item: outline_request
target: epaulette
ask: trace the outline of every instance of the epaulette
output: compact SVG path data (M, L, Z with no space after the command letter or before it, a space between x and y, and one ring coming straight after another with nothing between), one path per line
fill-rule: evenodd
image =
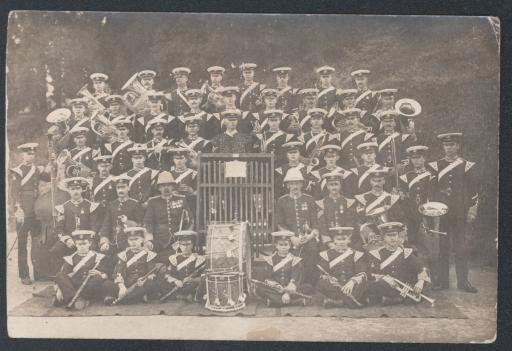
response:
M127 261L126 250L125 251L119 252L117 256L118 256L118 257L121 261L125 262Z
M375 250L370 250L369 253L373 256L379 260L381 260L380 253L379 254L379 249L373 249Z
M402 134L402 139L401 137L402 142L406 140L411 134Z
M96 210L100 204L95 202L90 202L90 212L92 212Z
M272 256L262 256L263 260L267 262L266 263L270 265L271 266L273 266Z
M283 175L283 171L281 167L279 167L274 170L281 175Z
M357 262L364 254L365 253L360 251L354 250L354 262Z
M178 262L177 264L177 254L172 254L174 255L169 256L169 261L173 266L177 266Z
M354 196L356 200L358 200L361 204L366 205L366 199L364 198L364 194L358 194Z
M413 250L414 249L408 248L404 248L404 257L407 258L412 254Z
M196 268L203 264L205 262L206 258L204 256L200 255L197 255L196 253L197 259L196 257L195 268Z
M152 169L151 172L151 179L155 178L160 172L161 171L157 170Z
M358 175L358 169L356 168L352 168L351 171L353 173L356 175Z
M429 166L432 168L436 171L438 171L438 168L437 161L433 161L435 162L431 162L430 161Z
M61 214L64 214L64 206L65 202L64 204L58 205L55 206L56 211Z
M400 176L400 178L403 182L407 183L407 176L408 175L404 174Z
M292 260L292 267L301 262L302 260L302 258L294 256Z
M322 250L319 254L321 258L327 261L329 261L328 254L327 255L327 250L323 251Z
M105 255L101 253L95 252L96 256L95 259L95 263L97 263L101 261L105 256Z
M319 208L323 210L324 208L324 206L323 199L319 200L315 201L315 202Z
M285 141L287 142L291 140L294 136L293 134L286 133L285 136Z
M157 255L156 253L152 251L148 251L147 254L147 260L145 261L149 262L153 260Z
M400 199L400 195L395 195L391 194L390 197L390 201L392 206L393 205Z
M197 176L198 172L195 170L193 170L191 174L193 175L193 177Z
M347 206L347 208L350 208L356 201L354 199L346 198Z
M474 162L466 161L465 170L465 172L467 172L473 167L475 163Z
M18 165L17 167L9 169L20 176L23 176L23 174L20 168L19 167Z
M65 256L64 255L63 260L70 265L73 266L73 256L76 254L71 254L73 255Z

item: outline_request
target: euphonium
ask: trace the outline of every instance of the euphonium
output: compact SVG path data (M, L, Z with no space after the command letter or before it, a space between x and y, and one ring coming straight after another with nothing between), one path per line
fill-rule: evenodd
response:
M418 209L423 216L422 228L426 234L437 236L435 235L447 235L447 233L440 230L440 218L448 212L448 207L446 204L439 202L428 202L419 206Z

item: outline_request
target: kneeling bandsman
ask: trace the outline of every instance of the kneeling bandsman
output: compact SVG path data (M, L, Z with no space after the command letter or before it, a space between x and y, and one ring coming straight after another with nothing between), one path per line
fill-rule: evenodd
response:
M294 237L294 233L289 231L280 231L272 233L276 252L271 256L264 256L265 263L264 280L263 282L253 280L256 284L256 294L260 297L266 300L267 306L275 306L298 305L305 306L309 296L303 294L312 293L312 286L308 284L302 284L303 268L302 259L293 255L290 251L291 247L291 238Z
M123 302L134 302L142 300L146 302L153 295L157 292L155 277L157 268L155 261L156 253L143 248L145 228L132 226L136 223L130 221L126 224L130 225L124 230L126 234L128 242L128 248L117 255L119 260L114 269L113 276L113 281L109 280L105 282L104 287L106 304L115 304Z
M54 300L54 306L62 306L82 308L88 305L88 301L95 298L101 297L101 293L103 284L107 278L107 265L104 259L104 255L91 250L91 246L95 232L88 230L75 230L72 234L74 244L77 248L76 252L69 256L64 257L64 263L61 269L57 274L55 279L56 287L55 285L56 293Z
M323 303L325 308L334 307L340 307L345 306L351 308L358 308L363 306L366 299L367 279L367 264L363 252L351 249L349 246L354 229L353 227L336 227L328 229L334 244L333 247L325 251L320 252L320 260L318 265L321 273L321 278L318 282L317 286L318 290L324 297Z
M175 233L181 252L172 255L168 257L168 264L167 269L160 274L158 280L161 296L161 302L169 298L184 299L190 302L197 301L202 301L197 294L201 274L204 270L206 261L204 256L199 255L195 253L194 247L197 241L197 232L187 230Z
M413 254L413 250L409 248L402 248L400 245L399 233L403 230L403 224L399 222L390 222L379 225L379 229L383 235L385 247L369 251L369 269L372 281L369 287L370 302L381 302L387 304L395 304L403 302L407 295L414 296L418 296L424 289L425 282L430 283L430 279L426 269L421 261ZM410 291L404 290L405 284L410 285Z

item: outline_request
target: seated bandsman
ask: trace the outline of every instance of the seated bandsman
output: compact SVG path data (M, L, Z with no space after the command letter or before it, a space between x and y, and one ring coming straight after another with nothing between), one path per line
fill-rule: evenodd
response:
M304 150L306 158L310 160L310 166L314 167L323 166L323 162L319 161L320 151L320 147L327 143L331 136L324 128L324 122L327 111L320 108L314 108L309 110L308 114L301 122L301 126L304 121L310 120L311 130L302 134L301 139L304 143ZM316 159L320 163L315 165L311 160Z
M112 155L112 166L111 173L116 176L126 172L132 168L131 156L128 150L133 144L133 140L130 140L130 136L132 125L132 121L128 118L122 117L112 121L112 123L115 127L117 131L116 141L104 144L104 150L100 153L104 154L108 153Z
M425 167L426 156L429 149L427 146L417 145L406 149L409 159L409 164L412 166L412 170L400 176L400 194L403 203L403 207L407 220L408 236L409 244L416 246L418 245L419 234L420 226L422 222L422 216L418 209L420 205L428 202L431 197L431 187L433 176Z
M109 257L126 249L128 245L126 236L124 231L127 221L132 221L138 224L142 223L142 220L144 215L142 206L140 202L134 199L129 197L129 185L131 178L125 174L114 178L117 198L107 204L105 216L100 231L100 236L99 247L101 252L108 253Z
M143 144L135 144L127 150L131 153L133 168L127 172L126 175L131 178L129 185L130 188L128 196L140 202L144 206L150 196L153 196L155 192L155 186L156 178L159 172L158 170L155 170L145 166L147 147Z
M265 269L263 275L263 282L256 285L256 294L261 298L265 300L268 306L285 306L294 305L305 306L307 302L306 298L297 294L308 294L312 293L313 287L309 284L303 283L304 269L301 258L293 255L290 251L292 246L291 239L295 235L292 231L283 230L272 233L273 243L276 251L270 256L263 256L265 263Z
M203 93L200 89L191 89L186 91L185 95L186 95L190 108L191 109L182 115L180 115L183 123L185 123L185 137L190 134L187 130L186 125L186 121L183 120L190 116L196 116L200 119L201 123L199 131L197 134L205 139L210 140L215 136L221 133L221 126L220 115L217 113L208 113L201 109L201 104Z
M409 248L403 248L400 244L399 234L403 229L403 224L399 222L389 222L378 225L383 236L384 240L384 246L380 248L369 251L369 262L370 282L368 291L370 303L398 304L404 301L406 297L400 291L403 286L401 283L410 284L413 288L410 293L417 295L421 293L425 287L425 283L430 283L430 278L422 262L413 254L413 250Z
M319 92L317 98L317 107L321 108L329 112L332 108L336 108L337 100L336 89L333 85L333 76L335 72L335 68L328 66L322 66L317 69L316 72L318 76L319 88Z
M383 166L388 167L395 167L395 162L396 162L399 174L403 174L406 163L406 148L416 142L417 138L415 134L404 134L397 131L397 118L399 117L399 113L395 110L389 110L380 112L381 132L375 137L378 144L377 162Z
M70 150L71 159L79 164L82 169L87 173L93 172L94 167L94 159L97 155L97 151L86 145L87 141L87 135L89 132L89 128L83 127L74 127L68 132L72 135L75 146L74 148Z
M304 281L313 285L316 283L317 275L316 265L320 248L320 239L317 227L317 207L313 198L309 195L302 193L305 181L300 169L292 168L285 175L284 182L288 190L288 194L282 196L277 200L276 209L276 217L279 230L291 231L295 234L291 239L293 246L293 252L304 260Z
M354 232L354 227L334 227L328 229L333 243L332 247L324 251L320 252L319 266L321 277L318 281L317 289L323 296L323 306L327 308L337 307L360 308L366 304L367 280L367 273L368 269L366 260L364 257L364 252L355 250L350 247L351 238Z
M372 113L374 110L377 102L377 98L376 93L369 89L368 84L368 79L371 72L365 69L359 69L351 72L351 76L357 89L356 92L355 103L354 101L355 107L367 112Z
M134 123L133 141L140 143L144 143L148 141L152 136L149 131L150 125L148 125L148 122L156 118L163 119L167 119L169 123L171 122L171 116L164 112L164 105L165 97L163 93L154 91L150 91L146 94L147 98L148 110L136 115ZM173 128L178 123L179 125L179 121L174 122ZM168 129L166 132L170 131Z
M309 110L315 108L317 100L318 89L314 88L307 88L299 91L298 94L302 102L298 105L303 108L301 108L297 111L295 111L287 116L283 121L281 125L281 129L291 134L298 135L309 132L311 128L311 126L309 114Z
M176 85L176 89L173 89L170 93L170 101L168 105L168 113L173 116L181 116L190 111L191 107L187 94L186 94L189 88L188 86L189 76L191 74L191 70L186 67L177 67L172 70L171 77L174 78Z
M207 153L211 152L213 146L210 140L204 138L200 136L201 127L205 125L200 115L191 113L185 115L183 119L185 126L185 136L175 145L189 149L196 157L199 152L203 153ZM197 165L191 163L191 166L197 167Z
M179 244L180 252L169 256L165 265L165 269L160 271L157 281L159 286L161 299L179 299L186 300L190 302L199 302L203 300L198 294L198 290L201 275L205 268L206 258L196 253L194 248L197 242L197 233L190 230L176 232L175 235Z
M284 67L277 67L272 70L276 75L276 82L277 84L276 88L278 91L278 99L276 107L286 113L291 113L298 108L299 103L297 93L299 89L294 89L288 84L290 72L292 71L292 68L283 66Z
M19 276L23 284L28 285L32 283L29 274L29 268L27 258L28 252L27 248L28 240L28 233L32 237L36 236L40 231L40 223L36 217L35 208L35 204L39 194L39 186L41 181L47 182L51 182L51 165L45 167L34 164L36 153L39 143L26 143L16 147L21 153L21 162L18 166L9 169L9 188L11 204L10 203L9 213L13 213L16 221L17 236L18 244L18 262ZM34 274L38 279L37 267Z
M103 285L108 276L107 272L108 270L107 263L103 254L95 252L91 247L93 242L94 231L86 230L76 230L72 232L72 239L77 250L72 255L63 257L64 262L62 267L55 277L55 286L56 294L53 302L54 306L66 306L75 298L73 306L69 307L83 307L87 306L90 300L95 300L102 299L102 293ZM88 280L83 287L79 296L75 297L79 289L87 278Z
M332 248L333 243L329 232L329 228L344 226L357 226L358 222L356 211L356 201L343 195L343 174L334 172L332 173L327 173L323 175L323 182L325 182L328 193L323 199L316 201L318 208L318 227L322 243L327 247ZM354 238L354 244L358 243L357 238Z
M91 202L83 197L84 190L88 185L88 179L81 177L72 177L63 180L64 185L71 199L60 205L55 206L57 213L56 231L58 240L50 250L53 255L58 258L69 255L74 252L75 248L74 243L71 237L71 233L76 230L91 230L95 233L98 233L100 224L97 219L99 203Z
M309 167L308 167L301 162L301 154L300 154L303 143L299 141L290 141L282 145L283 150L286 152L287 163L275 169L275 188L276 198L288 193L284 179L289 170L293 168L299 169L302 175L305 180L304 191L309 193L314 187L314 183L315 178L311 176Z
M173 141L164 137L165 130L168 123L167 119L159 118L155 118L150 120L147 125L152 136L152 139L145 144L147 149L147 158L145 163L147 167L157 171L164 170L168 170L170 166L170 155L166 150L168 146L170 146Z
M376 142L371 141L362 143L357 146L357 153L362 162L358 167L350 169L352 173L349 177L351 185L350 187L354 194L354 195L366 193L371 190L370 178L369 175L373 171L383 167L376 163L376 157L378 146Z
M224 108L224 104L221 93L222 89L223 89L222 82L225 70L225 68L220 66L210 66L207 70L210 76L210 80L204 83L201 89L203 92L203 98L202 109L208 113L219 113Z
M369 172L371 190L363 194L355 195L355 199L358 201L357 206L357 211L360 223L361 223L360 232L363 248L381 247L382 243L382 238L376 226L384 221L402 221L404 218L403 211L399 202L400 196L386 192L384 189L389 170L385 168L380 168ZM405 231L400 234L401 245L407 240L407 232Z
M113 280L107 280L104 284L105 304L110 305L114 303L123 303L146 302L157 295L158 291L155 277L157 269L156 262L156 253L143 247L145 232L144 228L135 226L134 222L126 222L127 226L124 230L128 241L128 247L124 251L117 253L118 261L114 268L112 276Z
M351 189L351 185L348 181L353 173L338 166L337 162L339 158L340 146L332 144L326 144L319 148L320 154L323 156L324 166L316 170L311 171L311 175L315 177L315 185L312 194L315 199L323 199L329 192L326 186L327 180L323 175L330 173L335 173L340 174L342 178L340 181L343 182L343 195L346 197L353 198L353 190Z
M124 101L122 96L120 95L114 94L112 95L108 95L105 99L107 110L105 113L105 117L106 115L110 121L112 121L117 118L124 116L125 111L123 111L124 109Z
M260 107L260 93L266 86L254 80L255 76L255 71L258 66L254 63L243 63L240 67L242 72L243 82L240 86L240 93L239 106L240 110L245 111L249 111L253 112L257 111Z
M287 162L285 151L282 147L282 145L288 142L293 138L293 134L288 134L279 129L279 126L282 119L283 113L281 110L271 110L263 112L268 122L269 129L257 135L261 142L261 151L267 153L274 153L275 156L274 163L277 167Z
M158 175L157 185L160 195L149 199L143 222L147 232L146 242L145 245L150 249L158 253L158 262L162 263L166 263L170 255L175 253L178 248L174 235L177 232L183 230L192 230L194 223L192 213L185 197L175 193L175 180L171 173L164 171Z
M255 152L259 147L259 141L254 134L248 134L238 131L237 127L241 114L241 110L226 110L220 113L223 120L223 124L226 126L226 130L222 133L213 138L212 143L213 147L212 151L220 153L248 153Z
M349 169L359 167L360 163L357 157L357 148L359 144L371 141L373 134L367 133L366 130L360 121L361 110L355 108L349 109L340 112L340 117L332 121L339 133L333 134L331 144L334 140L341 146L340 157L338 164L345 169Z

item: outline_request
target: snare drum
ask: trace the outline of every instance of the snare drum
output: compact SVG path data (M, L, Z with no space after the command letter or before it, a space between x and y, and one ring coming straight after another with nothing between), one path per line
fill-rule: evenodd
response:
M243 309L246 305L245 303L246 295L243 290L244 273L232 272L223 272L221 273L207 273L206 278L206 296L207 296L205 308L217 312L231 312Z

